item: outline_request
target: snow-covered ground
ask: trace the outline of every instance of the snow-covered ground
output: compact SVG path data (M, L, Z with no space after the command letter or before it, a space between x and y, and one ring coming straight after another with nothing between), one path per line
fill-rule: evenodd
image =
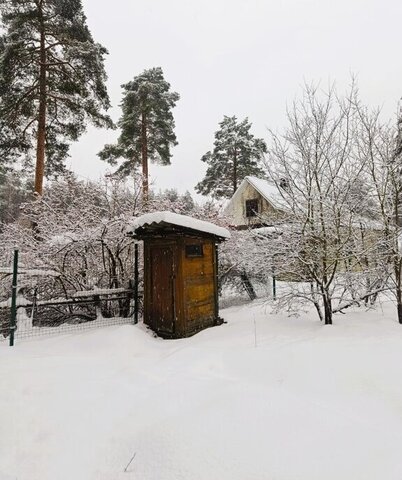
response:
M10 349L5 342L0 343L0 478L24 480L302 480L400 480L402 473L402 327L396 321L394 307L388 304L375 312L353 312L335 317L335 326L322 326L314 314L293 318L269 314L260 303L222 310L228 324L209 329L189 339L166 341L154 337L141 326L115 326L87 332L22 342Z

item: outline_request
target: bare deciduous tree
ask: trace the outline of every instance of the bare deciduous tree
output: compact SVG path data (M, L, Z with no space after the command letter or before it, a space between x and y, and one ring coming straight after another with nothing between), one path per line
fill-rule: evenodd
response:
M378 239L378 247L377 260L382 263L383 270L388 272L391 291L396 300L398 320L402 325L402 267L401 234L402 177L402 116L400 112L396 128L381 121L379 110L370 111L357 102L356 107L359 114L361 129L359 137L359 156L364 159L370 186L370 195L374 200L374 214L381 225L381 235Z
M354 83L345 97L338 96L334 88L322 93L316 86L305 86L302 99L295 102L288 112L289 127L282 137L271 132L271 146L266 164L271 178L278 187L282 209L287 212L280 241L275 242L274 258L278 272L284 279L296 281L285 296L286 302L307 300L313 303L321 320L331 325L336 299L341 305L347 293L351 297L351 276L361 275L364 269L362 259L371 255L374 241L369 241L367 232L361 228L362 222L367 225L369 219L364 211L365 200L358 187L364 176L365 158L358 154L357 138L359 133L360 120L356 106L357 91ZM372 292L379 285L375 282L364 286Z

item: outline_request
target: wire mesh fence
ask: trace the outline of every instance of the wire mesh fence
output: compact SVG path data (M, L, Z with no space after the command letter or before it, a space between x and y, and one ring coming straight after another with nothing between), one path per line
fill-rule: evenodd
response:
M27 301L24 297L18 296L17 303L16 326L14 336L16 340L34 337L76 332L94 328L135 323L135 309L140 307L140 297L136 303L131 290L125 290L126 297L112 298L113 294L93 295L89 298L79 301L72 299L62 299L35 303ZM7 340L10 335L12 326L10 321L11 315L11 307L5 305L0 306L0 338Z
M22 264L13 264L13 256L9 254L9 258L3 258L0 267L0 340L9 341L10 345L14 345L14 339L24 339L46 335L70 333L95 328L133 323L137 322L142 309L142 292L139 288L138 265L138 257L136 261L135 282L130 280L128 288L100 288L92 286L85 290L64 291L60 297L60 289L53 288L57 282L57 277L53 271L28 268ZM18 269L18 284L13 274Z
M61 267L57 264L52 267L39 259L34 258L25 251L19 252L17 248L12 251L3 250L0 262L0 340L8 341L11 346L15 340L41 336L67 333L96 328L137 322L142 310L142 292L139 288L141 281L139 276L138 243L134 247L134 260L131 271L133 276L118 277L116 273L112 276L107 276L104 272L97 276L94 272Z
M97 328L120 325L129 324L133 324L133 319L128 317L115 317L111 318L101 318L79 323L68 322L55 327L50 326L46 327L34 327L26 329L17 328L15 335L16 341L26 339L42 336L59 335L79 332Z

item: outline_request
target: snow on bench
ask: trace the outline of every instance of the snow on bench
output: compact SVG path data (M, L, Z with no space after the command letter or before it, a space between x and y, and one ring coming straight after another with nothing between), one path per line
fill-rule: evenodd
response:
M124 293L128 293L132 291L131 290L124 288L115 288L111 289L103 288L98 288L98 289L79 291L75 292L72 296L74 298L91 297L93 296L108 295Z

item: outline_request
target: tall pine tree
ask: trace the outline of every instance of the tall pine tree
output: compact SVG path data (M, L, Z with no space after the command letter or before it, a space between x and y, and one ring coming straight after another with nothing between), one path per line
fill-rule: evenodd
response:
M171 91L170 85L164 78L162 68L156 67L145 71L126 84L122 86L124 92L121 105L122 115L118 122L121 132L116 144L109 144L98 154L101 159L108 161L111 165L116 165L119 158L123 160L117 171L126 176L130 175L138 166L142 165L143 185L143 197L146 202L148 198L148 160L169 166L171 157L170 148L178 144L174 132L175 122L171 111L179 99L179 94Z
M204 179L196 185L195 190L199 193L206 195L211 194L214 198L231 197L234 193L242 180L248 175L263 176L263 171L260 165L263 155L268 150L265 141L259 138L255 138L250 132L251 125L247 118L239 122L235 116L229 117L224 115L224 120L219 124L220 128L215 134L214 148L203 156L201 160L209 165Z
M0 142L0 153L3 161L13 160L17 156L24 158L28 165L35 164L35 191L42 196L44 176L64 170L64 161L68 156L69 142L76 141L85 130L88 120L98 127L111 126L112 122L104 112L110 105L105 83L104 57L107 53L106 49L94 41L88 28L80 0L0 0L0 9L3 34L0 40L0 126L7 125L7 142Z

